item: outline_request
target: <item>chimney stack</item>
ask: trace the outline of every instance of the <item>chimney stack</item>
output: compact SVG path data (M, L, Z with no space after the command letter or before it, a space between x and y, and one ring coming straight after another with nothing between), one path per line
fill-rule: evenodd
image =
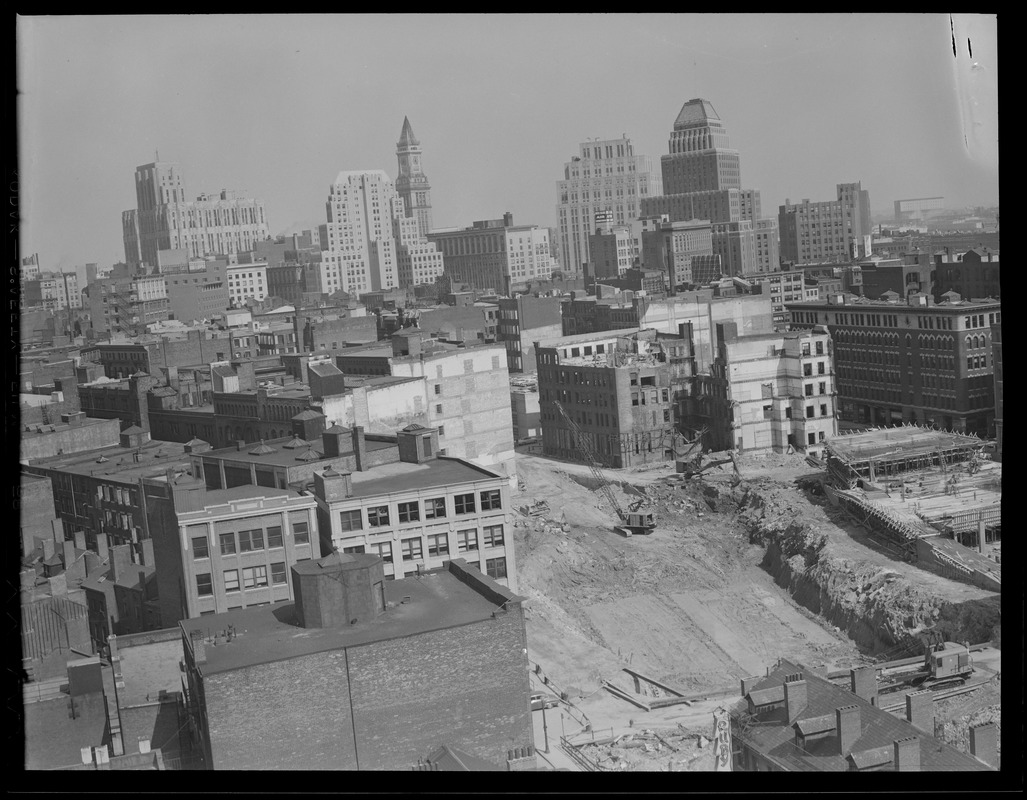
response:
M850 705L836 709L836 728L839 745L839 755L844 757L851 752L855 743L861 737L861 729L860 710L858 705Z
M152 539L144 539L140 541L140 555L141 553L140 563L145 566L154 566L153 542Z
M365 432L363 426L354 426L352 429L352 443L355 459L355 463L354 467L355 471L364 471L366 468L366 447Z
M787 724L792 725L807 706L807 684L800 672L786 677L784 685L785 704L787 711Z
M75 561L75 544L73 541L65 540L62 544L63 548L62 557L64 569L68 570Z
M921 690L905 695L906 713L907 721L917 728L927 733L933 733L935 715L933 706L934 700L933 692L929 690Z
M759 676L753 677L741 678L741 697L746 697L756 683L763 679L763 678Z
M131 545L118 545L110 548L110 581L115 582L127 575L128 569L131 564Z
M876 671L875 667L871 666L865 666L863 667L850 669L850 681L852 693L876 706L878 701Z
M73 533L75 547L80 550L86 550L87 548L84 530L78 530Z
M920 771L920 741L916 736L911 736L896 740L893 742L894 752L894 759L893 759L895 771Z
M997 725L993 722L972 726L969 730L970 744L970 753L978 760L991 767L998 767L997 748Z
M246 442L240 439L235 442L237 449L237 451L243 451L245 447Z
M107 537L107 534L101 532L96 535L97 549L97 554L101 560L106 560L109 556L109 549Z

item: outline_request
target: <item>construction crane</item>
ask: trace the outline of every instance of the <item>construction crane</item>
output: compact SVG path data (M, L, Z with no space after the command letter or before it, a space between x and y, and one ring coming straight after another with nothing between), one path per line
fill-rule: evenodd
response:
M614 529L626 536L638 534L647 535L652 533L656 527L655 516L651 511L641 510L642 500L636 501L628 511L624 511L617 500L608 480L600 468L598 458L578 426L570 417L559 401L553 401L556 407L573 433L576 449L580 452L604 495L623 524Z

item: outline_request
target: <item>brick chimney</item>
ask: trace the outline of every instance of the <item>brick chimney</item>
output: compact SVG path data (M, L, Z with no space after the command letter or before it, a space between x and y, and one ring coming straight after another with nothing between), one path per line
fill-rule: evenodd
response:
M201 665L206 663L205 643L202 632L193 630L190 634L190 643L192 647L193 661L195 665Z
M784 685L785 704L787 711L787 724L791 725L797 720L799 715L806 709L808 703L807 696L807 684L800 672L786 677Z
M992 767L998 767L997 748L997 742L998 734L997 725L993 722L972 726L969 730L970 752L976 759Z
M75 560L75 542L67 540L62 542L62 558L64 569L68 570Z
M764 679L759 676L741 678L741 696L744 698L760 680Z
M139 542L141 556L140 563L145 566L154 566L153 540L149 539L144 539Z
M920 742L918 738L914 736L899 739L894 741L894 756L893 761L895 771L920 771Z
M352 446L355 457L355 463L354 467L356 471L364 471L369 468L366 463L366 448L365 431L362 426L354 426L352 429Z
M51 558L55 552L55 541L52 539L45 539L42 541L43 553L43 559L45 560Z
M101 560L106 560L109 556L109 549L107 537L107 534L101 532L96 535L97 549L97 554Z
M905 695L906 713L907 721L922 731L933 734L935 714L933 705L934 701L934 693L929 690L921 690Z
M115 582L121 578L127 577L129 569L132 563L131 558L131 545L118 545L110 548L110 581Z
M852 693L876 706L878 702L876 670L873 666L866 666L862 667L850 669L850 683Z
M76 530L73 535L75 547L80 550L87 550L84 530Z
M839 746L839 755L846 756L851 752L854 745L861 735L861 729L860 710L858 705L850 705L836 709L836 728Z
M516 748L508 751L507 760L507 771L519 771L534 770L536 767L536 761L534 749L530 744L528 746Z

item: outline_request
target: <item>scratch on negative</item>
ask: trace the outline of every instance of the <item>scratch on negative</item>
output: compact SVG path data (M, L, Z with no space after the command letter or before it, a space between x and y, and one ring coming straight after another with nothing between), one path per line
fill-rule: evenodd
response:
M956 42L954 31L954 22L950 13L950 27L952 43L953 55L954 57L958 57Z

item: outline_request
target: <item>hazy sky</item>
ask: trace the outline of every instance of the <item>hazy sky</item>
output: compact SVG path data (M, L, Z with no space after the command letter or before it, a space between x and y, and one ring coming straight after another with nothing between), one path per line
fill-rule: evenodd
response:
M240 190L264 202L273 234L324 223L328 187L340 170L381 169L396 177L395 146L406 114L423 148L423 167L431 182L435 226L463 226L510 211L518 224L556 225L556 182L583 140L627 135L659 167L674 119L685 100L701 96L713 103L741 156L742 186L761 189L764 216L774 216L785 199L833 200L838 182L862 181L875 210L889 209L894 199L943 195L949 207L998 203L996 17L957 15L955 59L950 18L945 14L785 15L568 14L564 15L120 16L20 17L18 35L21 252L39 252L43 268L122 261L121 211L135 207L134 169L155 157L179 163L188 197L224 188Z

